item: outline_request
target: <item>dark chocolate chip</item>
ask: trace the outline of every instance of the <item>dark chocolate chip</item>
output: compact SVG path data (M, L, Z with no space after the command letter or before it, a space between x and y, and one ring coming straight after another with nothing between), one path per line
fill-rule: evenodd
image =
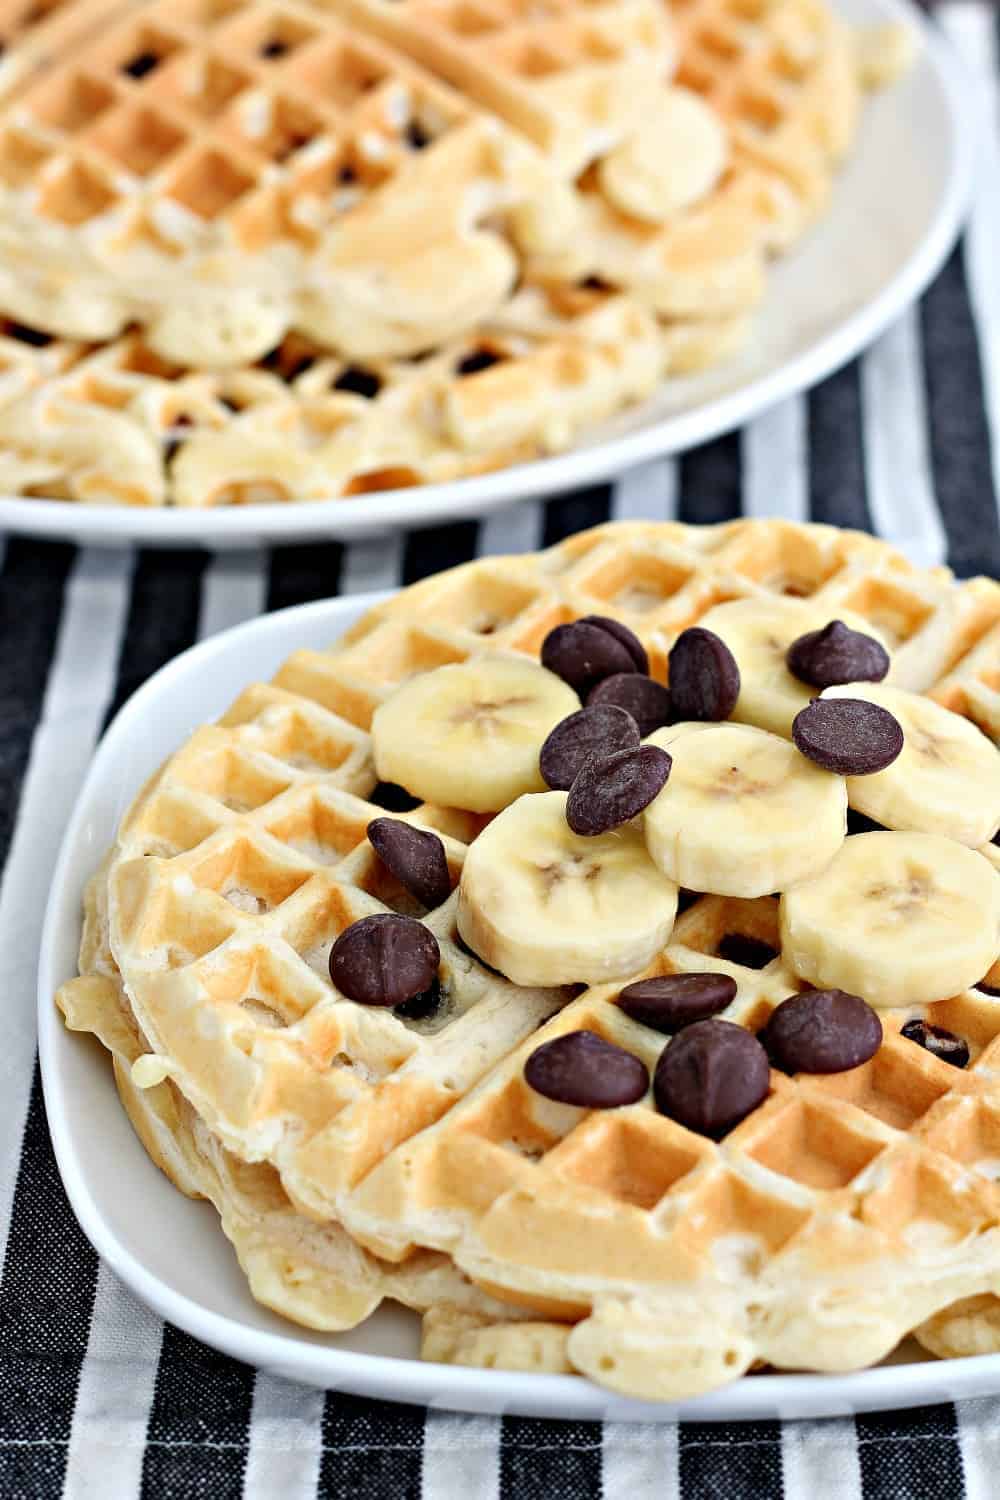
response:
M729 962L744 967L757 970L763 969L778 956L778 950L762 940L737 932L725 934L718 944L717 950L718 956Z
M525 1080L537 1092L556 1101L586 1108L614 1108L636 1102L645 1094L649 1081L648 1070L639 1058L587 1029L562 1035L536 1048L527 1059L524 1069Z
M418 1021L427 1019L439 1010L443 996L439 980L436 976L429 988L394 1008L394 1014L399 1018Z
M122 71L134 79L139 80L146 76L158 66L161 59L156 53L149 51L143 51L134 56L122 66Z
M598 626L615 637L629 653L634 664L635 671L641 674L649 674L649 662L647 653L638 637L623 623L612 617L591 615L582 617L580 623Z
M705 1019L684 1028L662 1053L654 1074L654 1095L658 1111L692 1130L715 1139L723 1137L761 1103L768 1093L770 1072L767 1055L757 1038L737 1024L719 1019Z
M499 354L485 348L481 348L473 351L459 360L455 367L455 374L460 377L467 377L485 371L502 362L504 358Z
M563 679L585 699L596 684L607 677L622 673L648 673L648 659L644 649L636 637L617 621L590 615L568 624L558 626L547 635L542 645L541 664Z
M672 1034L693 1023L716 1015L730 1004L737 994L737 985L730 976L707 972L678 974L637 981L622 990L618 1002L619 1006L630 1018L663 1033Z
M573 833L587 837L598 836L620 826L635 817L654 800L667 782L673 760L664 750L652 745L640 745L637 749L626 750L585 764L570 788L566 806L566 820Z
M1000 829L994 834L994 835L991 841L992 844L996 845L1000 845Z
M402 787L392 782L379 782L369 795L367 801L390 812L408 812L420 806L420 800L412 796Z
M27 325L22 324L15 321L5 321L2 326L3 334L18 341L40 348L46 347L53 342L53 336Z
M370 822L367 829L368 838L382 862L408 892L430 910L440 905L451 895L451 882L443 843L436 834L392 818L382 817Z
M736 661L726 644L714 633L701 627L693 627L681 632L669 654L669 685L674 721L719 721L727 719L735 706L740 690L740 674Z
M288 43L278 38L272 38L263 44L259 49L259 54L262 58L271 60L285 56L289 49Z
M864 1063L876 1053L882 1041L882 1026L877 1014L862 998L836 989L821 991L815 990L791 997L777 1007L759 1036L774 1064L787 1073L830 1073L846 1071Z
M638 748L640 741L639 730L634 720L621 708L605 705L584 708L572 714L555 726L542 745L539 760L539 768L543 779L551 789L568 790L583 767L589 760L606 757L622 750Z
M901 1028L901 1035L914 1042L942 1061L961 1069L966 1067L971 1056L967 1042L946 1029L932 1025L921 1019L912 1019Z
M860 681L880 682L889 670L890 658L883 646L875 638L851 629L840 620L833 620L823 628L809 632L793 641L787 652L786 659L790 672L801 681L820 689Z
M432 138L418 120L411 120L406 129L405 136L407 142L411 148L418 151L422 150L431 143Z
M637 723L642 739L671 722L671 701L669 691L661 684L651 678L635 672L615 674L602 680L592 689L587 698L587 707L609 704L625 710Z
M847 776L866 775L881 771L893 762L902 751L904 740L902 728L892 714L881 706L862 699L844 698L825 699L817 698L797 714L792 724L792 738L801 753L824 769Z
M435 979L440 958L439 944L428 928L414 918L390 913L378 913L355 922L341 933L331 948L329 967L331 981L345 996L361 1004L384 1007L396 1007L427 991Z
M381 379L374 373L361 367L349 366L332 383L332 388L344 392L357 395L366 399L374 399L378 394L382 385Z

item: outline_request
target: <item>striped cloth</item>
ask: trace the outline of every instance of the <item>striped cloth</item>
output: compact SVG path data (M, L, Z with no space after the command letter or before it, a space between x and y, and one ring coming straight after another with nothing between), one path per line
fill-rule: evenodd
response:
M967 0L944 7L941 20L966 55L990 127L974 217L965 239L925 298L858 362L732 435L572 497L372 543L281 548L227 557L188 551L106 553L12 538L0 552L0 990L10 1021L0 1062L0 1497L86 1500L359 1497L363 1500L588 1500L592 1497L669 1500L799 1500L992 1500L1000 1487L1000 1400L799 1424L625 1426L457 1416L301 1389L223 1358L163 1323L132 1298L86 1244L63 1196L47 1133L35 1057L34 972L45 890L60 838L97 738L108 717L151 672L199 638L260 613L302 601L402 583L484 553L532 549L609 518L677 518L699 522L775 514L871 528L927 564L946 559L961 576L982 570L1000 578L1000 152L997 139L998 41L994 13Z

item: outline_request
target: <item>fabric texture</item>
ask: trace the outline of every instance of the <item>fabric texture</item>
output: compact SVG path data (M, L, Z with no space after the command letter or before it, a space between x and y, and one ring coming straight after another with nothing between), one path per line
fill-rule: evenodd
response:
M985 1500L998 1492L1000 1398L815 1422L634 1426L453 1415L300 1388L227 1360L154 1317L97 1260L66 1204L49 1142L35 1056L34 981L45 885L93 747L109 716L150 674L195 640L261 612L336 594L404 584L477 555L533 549L610 518L669 518L700 522L773 514L864 527L906 548L916 560L1000 577L1000 321L997 21L990 6L954 0L937 13L963 53L987 128L974 212L965 238L922 301L857 362L733 434L582 493L367 544L290 547L226 556L193 551L99 551L0 536L0 984L7 1020L0 1078L0 1497L80 1500L311 1500L317 1496L369 1500L815 1500Z

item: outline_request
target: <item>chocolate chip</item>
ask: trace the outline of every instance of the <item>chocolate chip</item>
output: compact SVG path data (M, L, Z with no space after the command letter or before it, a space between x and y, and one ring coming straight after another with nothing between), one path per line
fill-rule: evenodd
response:
M403 787L391 782L379 782L369 795L367 801L390 812L405 812L410 811L421 805L419 799L413 797Z
M53 341L53 336L29 326L13 321L3 321L2 331L5 336L38 348L48 347Z
M619 1007L632 1019L663 1033L672 1034L691 1024L716 1015L730 1004L737 994L737 985L730 976L707 972L678 974L641 980L629 985L622 990L618 1001Z
M439 944L430 930L415 918L380 912L355 922L341 933L331 948L329 967L331 981L348 998L365 1005L396 1007L426 991L434 980L440 960Z
M725 934L718 944L717 949L718 956L729 962L744 967L757 970L763 969L778 956L778 950L762 940L743 934L734 932Z
M892 714L879 705L860 699L837 698L814 700L797 714L792 725L792 737L800 752L824 769L847 776L872 774L884 769L896 759L902 750L904 741L902 728Z
M787 1073L833 1073L852 1069L864 1063L876 1053L882 1041L882 1025L875 1011L860 997L836 989L810 991L787 999L776 1008L760 1035L760 1039L775 1065Z
M880 682L889 671L890 659L882 644L872 637L851 629L839 620L834 620L821 629L809 632L793 641L787 652L786 659L789 671L801 681L821 689L858 681Z
M430 910L440 905L451 895L451 882L443 843L435 833L417 828L397 819L382 817L370 822L367 829L368 838L382 862L410 894Z
M767 1056L759 1041L741 1026L718 1018L694 1022L667 1045L659 1060L654 1075L654 1097L659 1111L690 1129L716 1140L725 1135L761 1103L768 1093L770 1073Z
M537 1092L556 1101L586 1108L614 1108L636 1102L645 1094L649 1081L648 1070L639 1058L588 1030L580 1030L562 1035L536 1048L527 1059L524 1069L525 1081Z
M439 980L436 975L429 988L394 1008L394 1014L401 1019L414 1020L424 1020L436 1013L440 1006L443 997Z
M563 679L585 699L596 684L605 678L619 673L648 672L648 659L644 649L636 637L617 621L597 616L588 616L574 622L556 627L545 637L541 652L541 664Z
M372 400L379 393L382 383L380 378L372 372L361 367L349 366L332 382L331 388Z
M555 726L542 746L539 759L539 768L543 779L551 789L568 790L585 764L595 758L603 758L620 751L639 747L640 737L635 721L622 709L608 705L584 708L572 714Z
M129 76L137 80L142 79L157 67L161 59L156 53L149 51L144 51L137 54L128 61L122 65L122 71Z
M624 709L637 723L642 739L671 722L671 701L669 691L661 684L648 677L635 672L615 674L600 681L590 692L587 698L587 707L608 704Z
M963 1070L969 1062L970 1054L967 1042L946 1029L932 1025L920 1019L913 1019L905 1024L901 1029L900 1035L914 1042L939 1059Z
M992 997L1000 997L1000 987L993 986L983 981L973 986L978 990Z
M419 121L411 120L405 131L405 138L412 149L420 151L430 144L432 138Z
M289 48L287 43L279 38L273 38L264 43L259 49L259 54L262 58L270 60L279 58L287 54Z
M668 753L653 745L641 745L635 749L625 750L604 758L587 762L574 780L566 803L566 819L571 830L581 836L592 837L611 831L634 818L657 796L667 781L673 762Z
M738 698L740 689L740 674L736 661L726 644L714 633L701 627L693 627L681 632L669 654L669 685L674 721L722 721L730 716Z
M460 377L467 377L485 371L502 362L502 356L488 349L480 348L464 356L455 366L455 374Z

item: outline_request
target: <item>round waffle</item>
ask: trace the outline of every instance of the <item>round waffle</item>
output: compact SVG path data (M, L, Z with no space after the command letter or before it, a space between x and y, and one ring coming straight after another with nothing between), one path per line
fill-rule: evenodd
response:
M354 1004L330 987L327 962L333 939L357 918L380 910L422 915L366 842L366 825L400 794L376 785L369 732L373 714L399 683L442 665L501 650L535 654L553 626L594 613L636 630L660 679L676 635L727 601L767 602L790 594L826 615L859 616L891 646L895 686L931 695L999 739L1000 586L983 579L957 584L946 569L920 570L875 539L819 526L749 521L698 530L674 523L603 526L532 557L482 560L418 584L373 610L330 653L296 652L270 685L248 688L218 724L198 731L143 792L122 826L97 920L152 1052L134 1072L138 1086L170 1078L224 1147L242 1160L272 1164L298 1214L341 1224L379 1258L405 1261L415 1245L442 1250L491 1294L576 1324L555 1341L576 1368L620 1390L662 1398L709 1388L757 1361L840 1369L878 1359L905 1332L959 1298L994 1289L999 1272L996 1189L978 1165L989 1153L1000 1001L980 989L883 1017L885 1041L871 1061L844 1074L771 1078L769 1097L718 1145L654 1111L648 1098L608 1113L549 1102L526 1085L522 1064L540 1040L585 1026L653 1064L664 1039L619 1011L619 983L583 992L521 989L481 966L456 937L456 895L424 917L442 948L440 1005L422 1018ZM649 973L724 970L738 987L725 1017L757 1031L780 1000L805 987L781 958L776 901L701 896L685 911ZM422 805L399 815L441 833L454 883L484 817ZM899 1033L915 1014L968 1040L971 1066L956 1070ZM484 1347L471 1333L455 1347Z
M130 323L144 324L157 354L203 367L224 368L263 356L293 327L350 358L420 353L465 331L504 302L518 275L517 259L498 222L516 205L545 200L552 233L554 193L598 151L616 144L632 126L673 58L657 0L596 0L579 19L564 1L547 0L536 19L514 16L477 67L512 79L528 124L557 119L563 156L508 125L417 62L423 22L400 15L389 42L344 4L187 0L181 6L152 1L94 11L85 0L63 0L56 17L24 18L5 41L8 84L0 113L0 306L59 335L92 341L114 338Z

